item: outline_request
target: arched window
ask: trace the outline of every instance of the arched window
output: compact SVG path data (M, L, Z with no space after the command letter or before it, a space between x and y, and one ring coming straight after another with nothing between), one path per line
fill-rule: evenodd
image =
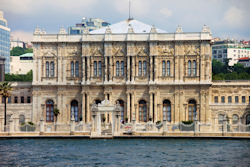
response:
M79 77L79 64L77 60L75 63L75 76L78 77Z
M54 64L53 60L50 64L50 74L53 78L54 74Z
M167 61L167 75L170 76L170 61Z
M232 121L233 124L237 124L239 120L239 116L235 114L233 116L233 123Z
M145 100L141 100L140 102L139 100L139 121L142 122L147 122L148 121L148 117L147 108L146 101Z
M188 111L189 121L193 121L196 116L196 101L194 100L190 100L188 104Z
M102 62L100 60L98 63L98 70L99 76L102 76Z
M218 118L218 124L223 124L224 116L225 115L220 114Z
M246 117L246 125L250 124L250 115L249 113Z
M194 59L193 61L193 76L196 76L196 69L197 69L196 65L196 61Z
M53 122L54 120L54 111L53 113L54 109L54 102L52 100L48 100L46 103L46 122Z
M163 116L166 115L166 120L169 122L171 122L171 102L168 100L164 100L163 103Z
M74 62L72 60L71 65L71 77L74 77Z
M124 63L125 62L121 61L121 76L124 76Z
M71 118L73 114L75 118L76 123L77 121L78 123L79 110L78 106L78 102L75 100L74 99L71 103Z
M122 100L118 100L121 107L121 122L125 122L125 118L124 105L124 101Z
M147 65L146 61L143 61L143 75L146 76L147 74Z
M47 60L46 65L46 77L49 77L49 62Z
M97 63L98 62L94 61L94 76L97 76Z
M21 124L25 122L25 116L24 115L20 115L19 118L19 124Z
M116 76L119 76L119 61L116 61Z
M24 103L24 96L21 96L21 103Z
M162 76L165 76L166 74L166 62L164 61L162 61Z
M188 64L188 76L191 76L191 61L189 59Z
M143 75L142 74L142 62L140 61L139 60L138 71L139 76Z

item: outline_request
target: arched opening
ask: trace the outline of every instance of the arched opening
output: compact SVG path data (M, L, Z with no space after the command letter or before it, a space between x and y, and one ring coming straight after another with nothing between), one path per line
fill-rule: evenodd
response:
M118 100L119 103L122 109L121 110L121 122L124 123L125 121L125 114L126 114L124 110L124 101L122 100Z
M195 119L196 115L196 101L194 100L190 100L188 103L188 119L189 121L193 121Z
M52 100L48 100L46 103L46 122L53 122L54 120L54 111L53 113L54 109L54 102Z
M249 113L246 117L246 125L250 124L250 115Z
M79 112L78 102L76 100L72 100L74 101L71 101L71 118L73 114L75 118L75 122L78 122Z
M171 122L171 102L168 100L164 100L163 103L163 116L166 115L166 120L169 122Z
M147 122L148 120L147 105L145 100L140 100L139 103L139 121L142 122Z
M25 116L24 115L20 115L19 118L19 124L21 124L25 123Z

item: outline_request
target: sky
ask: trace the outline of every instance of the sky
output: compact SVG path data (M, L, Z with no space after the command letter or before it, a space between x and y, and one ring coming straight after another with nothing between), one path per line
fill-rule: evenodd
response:
M157 27L170 33L174 33L178 25L181 25L184 32L200 32L204 24L210 27L213 37L219 37L223 39L230 38L241 40L250 40L250 0L131 0L131 16L135 19L150 25L154 25ZM0 10L4 12L4 16L8 22L8 26L11 30L11 35L16 39L18 38L24 41L31 41L34 29L38 26L49 34L53 34L58 33L62 25L67 28L81 22L82 17L95 18L100 18L112 24L128 19L129 15L129 0L0 0Z

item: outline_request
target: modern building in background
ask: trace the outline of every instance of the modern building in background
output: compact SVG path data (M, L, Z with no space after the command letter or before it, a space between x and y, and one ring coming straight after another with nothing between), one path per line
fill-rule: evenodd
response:
M239 58L238 61L238 63L242 64L244 67L250 67L250 58L248 57L242 57L244 58Z
M33 53L25 53L25 54L18 56L11 56L10 67L11 67L10 69L10 73L13 74L26 74L31 70L33 69Z
M27 45L26 47L27 43L23 41L21 41L18 39L13 39L13 37L11 37L10 42L10 48L11 46L10 50L11 49L15 47L20 47L26 49L27 47Z
M0 55L0 82L6 81L5 80L5 58L4 57Z
M239 42L232 40L225 40L221 41L215 41L213 45L212 46L212 54L213 58L222 62L225 63L228 58L229 60L229 65L232 66L237 63L239 58L248 57L249 59L250 55L250 49L248 44L247 43Z
M10 28L7 27L7 20L5 19L4 18L3 12L1 10L0 12L0 55L6 58L5 63L5 73L9 73L10 71Z
M69 27L68 30L69 34L83 34L84 29L88 28L89 31L93 31L93 30L105 27L110 25L110 23L106 22L101 19L97 18L89 18L89 19L85 17L83 17L81 23L77 23L75 27Z

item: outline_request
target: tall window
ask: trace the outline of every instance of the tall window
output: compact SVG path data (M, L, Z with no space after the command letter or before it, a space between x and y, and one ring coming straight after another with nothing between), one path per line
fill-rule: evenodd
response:
M54 64L53 60L50 64L50 74L53 78L54 74Z
M21 124L25 122L25 116L24 115L20 115L19 118L19 124Z
M31 103L31 97L29 95L27 98L27 103Z
M242 103L243 103L247 102L244 100L246 100L244 95L243 97L242 95Z
M218 96L215 96L214 98L214 102L217 103L218 103Z
M124 101L122 100L118 100L121 107L121 121L123 122L124 121L125 123L125 114L126 114L124 110Z
M230 96L228 96L228 103L232 103L232 97Z
M102 62L100 60L98 63L98 70L99 76L102 76Z
M14 98L14 103L18 103L18 97L16 95Z
M147 65L146 61L143 61L143 75L146 76L147 72Z
M98 62L94 61L94 76L97 76L97 63Z
M246 117L246 125L250 124L250 115L249 113Z
M143 62L139 61L138 72L140 77L142 74L142 63Z
M71 65L71 77L74 77L74 62L72 60Z
M165 76L166 74L166 62L164 61L162 61L162 76Z
M163 116L166 115L166 118L168 122L171 122L171 102L168 100L164 100L163 103Z
M238 96L235 96L235 103L238 103Z
M189 121L193 120L191 121L193 121L196 116L196 101L192 100L190 100L188 104L188 111Z
M53 113L54 109L54 102L52 100L48 100L46 103L46 122L53 122L54 120L54 111Z
M197 67L196 62L197 61L193 60L193 76L196 76L196 71Z
M189 59L188 64L188 75L191 76L191 61Z
M24 97L22 95L21 99L21 103L24 103Z
M46 77L49 77L49 62L47 60L46 65Z
M221 103L225 103L225 97L223 95L221 98Z
M121 76L124 76L124 63L125 62L121 61Z
M167 61L167 75L170 76L170 61Z
M119 61L116 61L116 76L119 76Z
M145 100L141 100L140 102L139 100L139 121L142 122L147 122L148 118L146 101Z
M218 124L223 124L224 115L220 114L218 118Z
M239 116L235 114L233 116L233 124L237 124L239 120Z
M77 60L75 63L75 76L78 77L79 77L79 64Z
M71 118L73 114L75 118L76 123L77 122L78 122L79 111L78 106L78 102L75 100L74 99L71 103Z

